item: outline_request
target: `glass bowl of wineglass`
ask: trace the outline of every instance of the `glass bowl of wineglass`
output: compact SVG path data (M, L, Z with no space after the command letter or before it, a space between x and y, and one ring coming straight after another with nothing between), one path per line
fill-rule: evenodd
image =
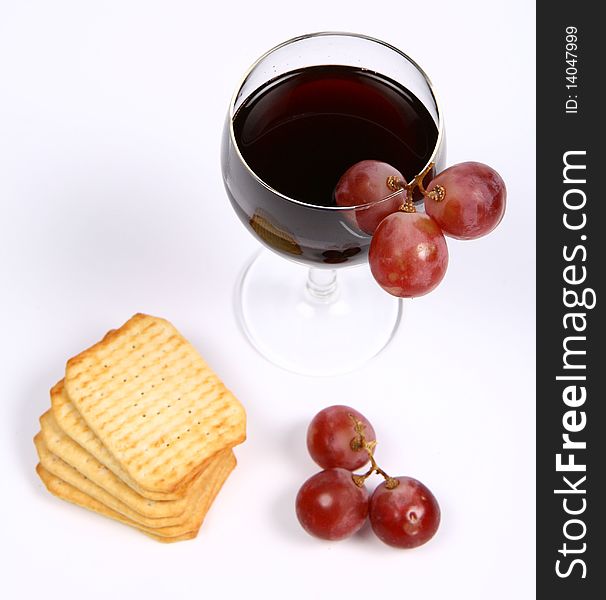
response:
M442 113L429 78L409 56L385 42L359 34L324 32L296 37L269 50L250 67L232 97L224 129L221 160L224 185L233 208L245 227L265 248L246 265L237 287L236 308L240 323L251 344L268 360L288 370L309 375L332 375L354 370L383 350L394 336L402 317L403 302L385 293L373 280L366 261L372 233L383 217L397 210L403 202L402 191L389 193L374 202L340 206L335 199L335 188L342 175L354 164L368 159L392 164L409 182L426 170L429 178L444 165L445 151Z

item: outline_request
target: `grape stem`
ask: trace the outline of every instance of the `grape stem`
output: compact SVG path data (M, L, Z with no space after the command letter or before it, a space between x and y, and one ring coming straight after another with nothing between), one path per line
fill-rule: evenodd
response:
M365 436L364 429L364 424L353 415L349 414L354 424L354 429L357 435L351 442L351 448L356 451L364 449L367 453L372 467L364 474L360 475L353 474L352 478L354 482L358 487L362 487L368 477L374 473L381 475L385 480L385 484L388 489L393 489L399 485L399 481L391 477L379 467L374 458L374 450L377 444L376 440L368 442Z
M437 184L432 190L428 192L423 185L423 181L429 172L435 167L435 163L430 163L422 172L415 176L411 182L407 184L397 176L389 176L386 181L387 187L394 192L402 190L406 190L405 202L399 208L400 212L415 213L416 209L413 203L413 192L417 188L425 198L440 202L444 200L446 193L445 187Z

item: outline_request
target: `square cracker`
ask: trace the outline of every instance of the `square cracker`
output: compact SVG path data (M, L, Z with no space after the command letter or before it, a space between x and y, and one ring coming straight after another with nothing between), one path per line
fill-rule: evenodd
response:
M81 473L48 450L40 433L35 436L34 441L41 465L48 471L94 499L102 503L113 510L122 514L140 525L153 528L163 528L182 525L190 520L199 497L204 491L208 478L207 472L211 473L216 461L209 461L207 466L196 479L191 489L186 507L180 515L154 518L147 517L136 512L118 498L112 495L85 477ZM225 460L228 450L217 455L217 461Z
M45 446L50 452L69 465L76 469L79 473L141 515L151 518L174 517L182 514L190 501L191 494L172 500L160 501L152 500L141 495L126 484L104 465L67 435L63 431L57 424L52 412L49 410L40 417L41 431Z
M192 519L180 527L151 528L143 526L114 511L46 470L41 464L37 464L36 471L47 488L53 495L72 503L138 529L147 535L159 541L167 543L195 538L208 511L227 478L237 463L232 452L228 452L224 459L216 462L208 474L207 486L203 494L199 498Z
M172 493L156 492L146 490L137 484L120 465L91 430L67 396L64 385L64 380L60 380L50 391L51 403L53 416L57 424L66 435L92 455L126 484L142 496L149 499L162 501L167 500L180 499L187 491L187 485L181 485Z
M138 313L117 330L109 332L103 340L68 361L65 378L65 388L70 399L88 426L128 475L139 487L156 492L172 492L207 460L219 451L245 441L245 410L193 347L168 321Z

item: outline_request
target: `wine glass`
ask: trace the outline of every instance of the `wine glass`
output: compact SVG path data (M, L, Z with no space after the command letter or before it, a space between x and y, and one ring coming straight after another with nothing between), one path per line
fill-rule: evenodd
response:
M442 168L445 155L443 120L430 80L414 61L390 44L360 34L323 32L296 37L271 49L252 65L235 91L229 107L222 142L222 170L225 187L232 206L243 224L266 247L248 263L238 283L236 305L239 322L252 345L271 362L291 371L309 375L331 375L354 370L384 349L393 337L402 317L402 301L385 293L372 279L366 257L373 232L380 219L399 208L403 200L402 192L395 192L369 204L338 206L333 191L341 175L354 163L367 159L386 161L400 170L408 182L427 169L430 175Z

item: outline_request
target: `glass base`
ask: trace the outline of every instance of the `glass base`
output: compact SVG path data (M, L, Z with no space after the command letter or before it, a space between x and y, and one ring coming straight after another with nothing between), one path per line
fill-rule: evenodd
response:
M402 317L402 301L386 293L375 283L367 265L337 271L310 269L296 264L267 251L261 251L248 264L240 280L237 292L236 305L240 324L253 347L270 362L289 371L307 375L322 376L341 374L357 369L383 350L393 338Z

